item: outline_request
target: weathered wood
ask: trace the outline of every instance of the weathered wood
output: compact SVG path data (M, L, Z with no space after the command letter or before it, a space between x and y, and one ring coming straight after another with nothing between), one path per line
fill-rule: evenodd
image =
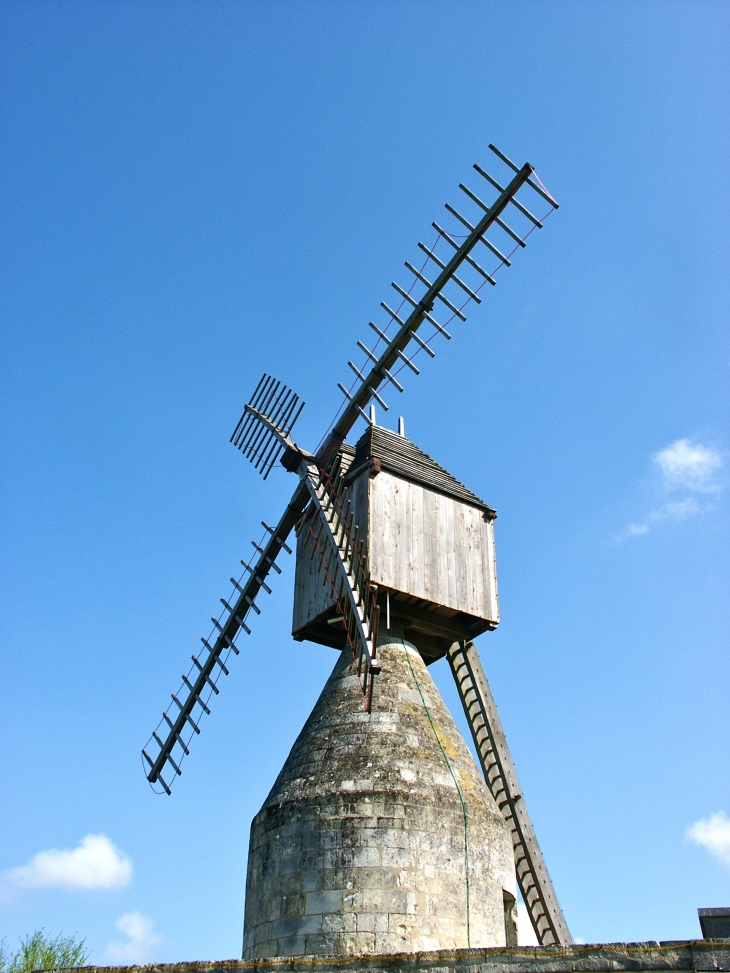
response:
M401 592L493 622L497 620L496 579L494 575L493 540L493 522L480 510L386 472L370 481L369 492L368 554L372 581L387 589Z
M355 458L347 476L349 501L365 547L371 582L394 596L405 595L418 602L421 615L427 619L428 604L460 617L451 632L452 639L459 638L475 624L474 633L495 626L499 620L494 552L493 511L403 437L385 436L381 430L377 438L371 430L347 455L347 462ZM332 631L321 628L335 608L330 585L323 584L321 560L309 534L307 519L299 527L297 548L293 635L332 644ZM374 457L362 449L364 442L388 447L387 457L376 467ZM444 636L448 626L442 623L435 635ZM405 455L399 457L394 451L402 442ZM414 472L407 476L411 460Z

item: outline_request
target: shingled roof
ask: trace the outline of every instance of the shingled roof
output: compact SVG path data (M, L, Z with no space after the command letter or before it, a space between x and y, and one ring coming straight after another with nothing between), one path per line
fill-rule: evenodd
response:
M354 448L344 443L342 450L343 466L348 467L347 479L354 477L373 459L379 459L381 469L480 509L492 517L497 516L495 511L414 444L403 436L379 426L369 426Z

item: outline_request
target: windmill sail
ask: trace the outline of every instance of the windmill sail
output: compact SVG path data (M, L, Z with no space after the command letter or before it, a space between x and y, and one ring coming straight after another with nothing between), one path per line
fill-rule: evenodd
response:
M419 369L413 358L422 353L434 358L432 343L437 336L451 339L446 327L454 318L465 321L464 308L471 302L480 303L479 292L486 283L494 285L496 272L503 266L510 266L512 252L526 245L527 236L544 225L516 195L524 187L549 206L548 214L559 207L557 203L533 178L534 168L527 163L520 169L491 144L490 149L515 175L505 187L477 164L474 169L484 181L489 192L497 191L499 196L490 203L483 202L479 195L464 185L460 185L476 214L468 218L447 203L446 209L459 225L455 230L446 230L436 223L432 224L438 235L434 244L428 247L420 241L418 247L426 257L420 268L407 261L405 265L413 278L407 289L393 281L392 286L397 296L395 309L383 301L381 305L387 317L382 326L370 323L376 339L372 349L359 340L358 347L365 356L365 363L359 367L351 361L347 363L356 377L349 389L339 382L338 387L345 397L344 410L334 426L324 447L326 455L342 441L360 416L370 421L364 409L373 398L387 411L382 389L389 384L399 392L404 391L398 376L405 368L418 375ZM487 270L472 255L480 243L497 263L495 269ZM515 229L503 217L509 206L521 222Z
M447 655L473 738L485 779L502 814L511 827L517 880L535 932L540 945L569 945L572 940L538 844L524 801L498 713L474 643L454 643Z
M264 374L238 423L230 440L266 479L276 461L287 447L287 440L305 404L294 392L269 375ZM263 424L260 420L263 416L268 422Z
M282 548L292 553L285 540L301 514L302 504L296 505L296 494L275 529L262 522L269 540L252 544L258 556L252 558L250 564L243 560L244 575L237 580L231 578L233 593L228 600L221 598L223 609L212 621L213 631L209 637L201 639L205 650L200 655L191 657L193 664L177 694L171 694L174 706L163 712L163 716L142 752L147 777L151 785L159 784L168 795L174 779L181 774L180 764L189 751L189 744L193 735L201 732L198 723L201 716L210 714L209 701L219 692L217 684L221 674L228 674L227 663L231 653L239 654L235 640L242 630L250 634L247 619L250 612L261 613L255 600L261 589L271 592L265 580L271 570L281 572L275 561Z
M300 448L290 439L286 425L272 418L269 399L258 394L246 408L246 417L257 422L273 445L256 449L279 449L285 469L298 474L311 502L309 531L323 568L323 575L333 594L360 682L366 711L370 711L374 677L380 670L376 655L378 609L376 593L369 582L363 543L359 539L338 456L325 466L319 464L315 457ZM249 431L246 436L254 443L261 441L254 432ZM298 491L295 495L295 503L300 503Z
M232 580L233 592L214 622L201 657L193 656L193 665L142 753L146 777L169 794L171 781L178 775L192 735L199 732L199 716L210 713L209 704L230 654L239 652L234 642L241 629L247 632L249 611L259 612L255 599L262 587L269 592L266 579L289 534L310 503L317 516L312 528L341 612L341 618L358 667L366 709L372 696L372 679L377 674L376 647L377 614L376 593L370 585L342 483L333 462L339 446L360 416L370 421L364 410L372 398L387 410L382 387L389 384L400 392L404 391L398 376L404 369L419 374L414 359L421 353L434 357L432 342L437 335L450 339L447 327L453 319L466 320L464 309L471 302L480 303L479 292L485 284L494 285L496 270L509 265L511 256L542 223L516 193L529 190L553 210L559 206L526 164L520 169L491 144L490 148L514 177L504 186L478 165L473 167L486 184L479 192L460 186L476 215L464 216L449 204L446 209L459 225L451 231L432 224L439 236L431 247L418 243L426 258L421 267L405 262L413 281L406 288L393 281L396 307L381 303L388 319L381 326L370 322L376 338L372 349L359 340L357 345L366 357L363 366L347 363L356 377L350 388L339 386L345 397L344 408L314 456L296 447L289 436L304 405L296 394L269 375L263 376L230 439L266 478L279 458L287 470L298 473L301 480L276 528L266 528L270 537L254 545L257 555L250 564L242 562L249 576ZM485 269L472 253L481 246L498 261L496 268ZM505 221L507 209L524 223L516 228ZM485 191L499 193L490 203L482 201Z

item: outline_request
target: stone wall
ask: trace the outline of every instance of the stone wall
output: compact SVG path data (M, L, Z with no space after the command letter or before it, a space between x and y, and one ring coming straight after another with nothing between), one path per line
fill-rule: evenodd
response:
M86 967L82 973L618 973L638 971L657 973L674 973L678 971L696 971L700 973L730 973L730 941L711 941L699 940L623 944L577 945L566 947L526 947L458 950L403 954L341 957L316 956L244 961L238 960L123 967Z
M244 932L244 958L322 954L345 955L505 945L505 899L516 887L510 832L415 647L391 636L379 640L378 656L383 668L375 683L371 714L365 712L349 649L345 649L251 829Z

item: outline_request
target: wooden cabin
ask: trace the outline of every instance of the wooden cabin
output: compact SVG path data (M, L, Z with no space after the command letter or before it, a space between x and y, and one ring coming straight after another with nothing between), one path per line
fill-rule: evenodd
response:
M389 613L392 625L400 625L404 638L416 644L427 663L442 657L454 641L472 638L499 624L493 521L497 513L404 436L372 424L354 447L342 444L341 459L360 537L364 538L371 583L378 585L381 608L380 631L384 631ZM293 638L306 639L339 648L344 644L340 627L327 624L338 615L330 583L326 585L320 558L309 530L311 510L306 511L298 526L293 626Z

